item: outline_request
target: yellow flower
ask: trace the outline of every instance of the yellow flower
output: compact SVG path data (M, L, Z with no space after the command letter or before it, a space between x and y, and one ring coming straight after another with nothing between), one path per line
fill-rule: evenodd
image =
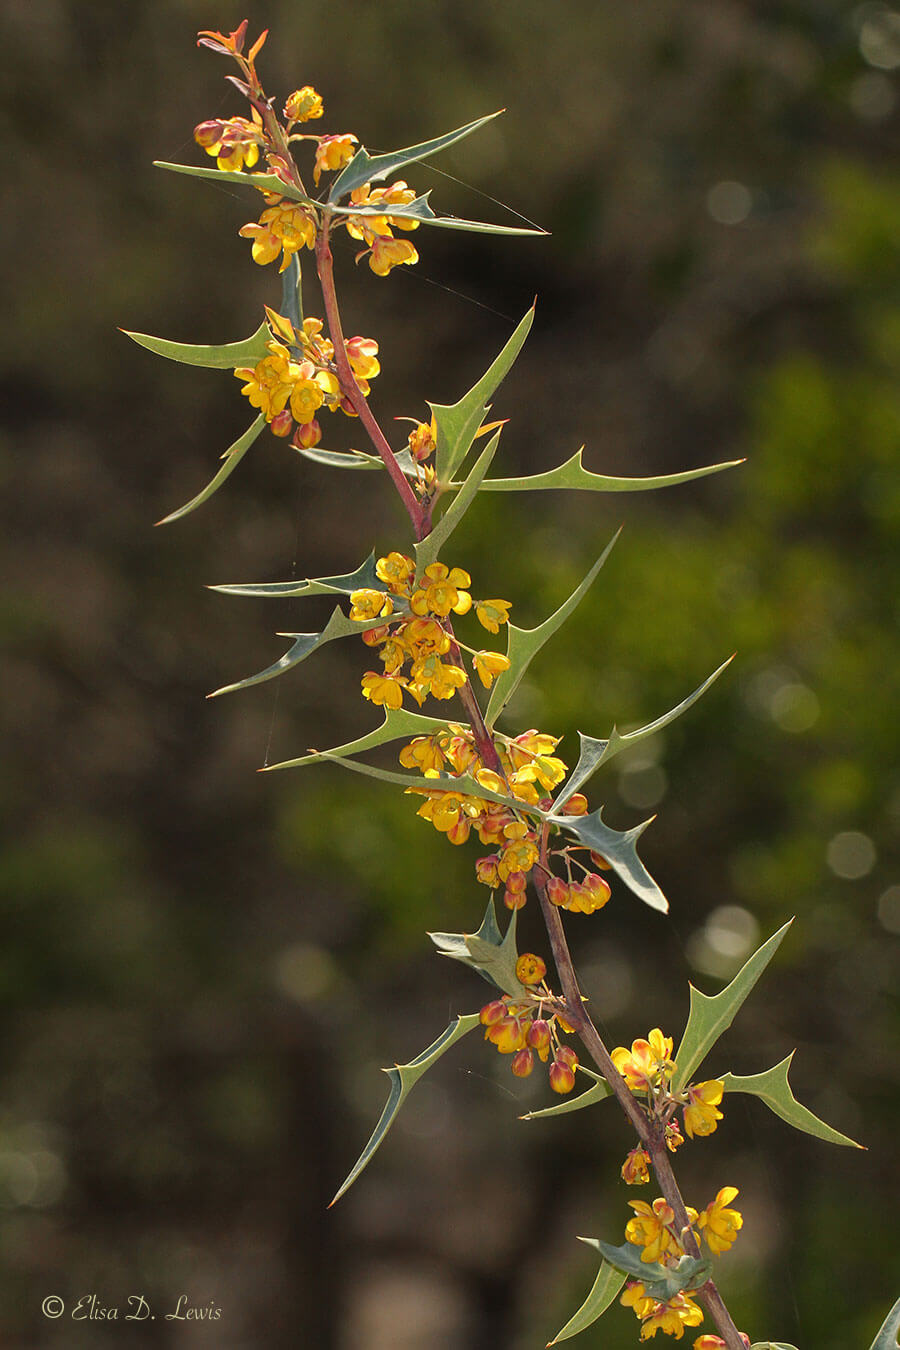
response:
M405 646L397 636L393 636L386 639L381 646L380 657L385 667L386 673L393 674L401 670L409 654Z
M639 1185L648 1183L650 1179L649 1174L649 1166L650 1158L648 1153L641 1146L637 1146L628 1153L621 1169L621 1178L629 1185Z
M685 1327L699 1326L703 1321L703 1311L687 1294L680 1292L665 1303L656 1303L648 1317L645 1313L641 1328L641 1341L654 1338L657 1330L661 1330L665 1333L679 1339L683 1337Z
M465 671L459 667L441 661L439 657L434 655L425 657L422 661L415 662L411 670L411 692L419 691L423 696L428 693L438 699L449 699L453 697L456 690L466 684L467 678Z
M289 265L292 255L305 246L313 250L316 240L316 226L314 218L307 208L299 204L282 202L263 211L258 223L251 222L241 227L239 235L253 240L252 249L253 260L261 265L266 265L283 253L283 260L279 271L283 272Z
M393 612L393 602L390 595L371 589L364 588L351 593L350 597L351 607L350 618L355 620L360 619L369 619L377 617L386 617Z
M419 259L418 251L410 241L377 236L373 238L369 252L369 266L376 275L387 276L393 267L403 264L415 264Z
M391 590L398 594L403 593L415 570L415 563L413 559L394 550L384 557L378 559L375 566L376 576L388 585Z
M654 1201L652 1207L643 1201L631 1201L627 1203L635 1210L635 1216L626 1224L625 1235L627 1241L644 1248L640 1261L648 1263L657 1261L664 1253L674 1249L680 1251L678 1244L666 1226L674 1223L675 1217L674 1212L663 1197Z
M655 1306L655 1300L647 1296L643 1283L636 1281L629 1281L620 1300L621 1306L632 1307L636 1316L640 1319L650 1314Z
M507 622L511 603L500 599L484 600L476 602L476 616L480 624L492 634L498 634L499 626Z
M361 240L372 246L376 238L392 239L392 226L407 230L418 228L419 221L410 217L400 217L380 212L376 214L369 213L348 216L344 222L351 237ZM415 192L402 180L398 180L389 187L372 190L370 184L365 184L353 191L350 199L352 204L360 207L397 206L407 205L415 199Z
M504 827L503 834L505 842L498 865L498 876L505 883L512 872L528 873L539 857L539 849L533 838L529 833L526 826L520 822L514 822Z
M288 349L279 343L273 341L268 344L268 354L253 368L239 368L234 371L235 377L246 381L240 393L247 396L252 406L258 408L269 422L284 409L288 402L293 384L292 366Z
M355 152L354 147L358 142L356 136L351 134L321 136L319 140L316 152L313 175L316 185L318 185L322 172L331 172L341 169L352 159Z
M217 158L217 166L222 170L239 171L244 167L251 168L258 162L262 128L255 123L239 117L224 120L213 119L196 126L194 133L195 141L211 156Z
M664 1036L658 1027L649 1033L649 1040L639 1039L633 1042L630 1052L625 1047L618 1047L613 1050L611 1058L631 1090L637 1093L644 1093L657 1084L662 1074L670 1074L675 1066L671 1059L673 1048L673 1040Z
M445 618L452 611L461 615L467 613L471 606L471 596L467 589L472 583L468 573L460 568L448 569L443 563L433 563L426 567L423 578L424 585L412 595L410 606L414 613L420 616L434 614Z
M520 956L516 962L515 971L517 977L521 983L527 986L537 985L543 980L547 970L546 963L537 955L530 953L525 953Z
M510 668L510 661L508 657L499 653L487 651L482 651L474 654L473 661L477 673L482 684L486 688L491 688L495 677Z
M709 1135L716 1130L718 1121L723 1118L723 1113L716 1109L724 1094L724 1083L718 1080L710 1080L703 1083L690 1085L687 1090L689 1104L685 1106L683 1114L685 1130L689 1137Z
M375 340L359 336L355 336L345 341L345 348L351 368L363 392L368 395L369 389L368 381L376 377L380 371L380 365L377 359L378 344Z
M306 424L312 420L316 411L321 407L325 400L325 396L316 376L315 370L310 362L305 362L296 368L297 375L291 391L290 404L292 415L299 424Z
M715 1198L699 1216L698 1225L703 1232L710 1251L717 1255L730 1249L736 1239L737 1232L744 1225L741 1213L727 1207L739 1192L737 1188L728 1186L721 1189Z
M374 704L396 710L402 706L402 692L406 682L401 678L395 676L381 675L374 672L367 672L361 680L363 696Z
M437 428L433 417L430 423L417 422L408 438L408 445L411 456L417 463L421 463L430 458L436 448Z
M557 757L542 755L537 755L529 762L525 764L511 775L511 782L518 783L537 782L546 790L550 790L565 778L567 771L567 765Z
M291 122L305 122L322 117L324 112L323 100L316 90L310 86L305 86L292 92L287 99L284 106L284 117Z
M450 636L436 620L428 618L417 618L404 625L404 639L409 645L415 659L420 659L428 655L445 655L450 647Z
M442 733L436 735L417 737L400 751L399 760L403 766L412 769L417 769L424 774L429 769L440 773L446 762L444 754L439 743L439 738Z

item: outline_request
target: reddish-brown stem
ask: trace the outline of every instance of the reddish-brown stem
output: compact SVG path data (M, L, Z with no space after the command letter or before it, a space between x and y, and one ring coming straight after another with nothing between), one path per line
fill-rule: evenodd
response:
M550 901L547 889L547 846L549 830L545 825L542 835L540 860L535 870L535 883L561 988L566 1004L566 1019L579 1036L616 1098L649 1156L664 1198L675 1214L675 1231L683 1235L683 1247L688 1254L697 1257L701 1252L690 1226L689 1216L672 1168L665 1140L664 1126L650 1118L641 1107L613 1063L611 1056L584 1006L559 909ZM744 1343L713 1281L709 1280L696 1293L706 1305L728 1350L745 1350Z
M411 486L403 473L389 444L355 379L346 352L334 283L333 260L329 242L329 221L327 211L320 227L316 250L316 259L329 333L334 349L334 359L342 391L359 417L384 464L411 519L417 540L421 540L426 532L426 518Z

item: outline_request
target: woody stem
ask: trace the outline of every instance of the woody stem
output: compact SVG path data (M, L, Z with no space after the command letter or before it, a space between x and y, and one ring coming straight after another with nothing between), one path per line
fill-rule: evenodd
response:
M566 1006L565 1018L581 1039L648 1153L662 1193L675 1215L674 1228L684 1235L683 1246L689 1255L698 1257L700 1250L690 1224L685 1204L672 1169L666 1145L664 1128L650 1119L640 1106L613 1062L610 1054L585 1008L559 909L550 900L547 889L550 873L547 866L547 848L549 827L545 825L542 833L540 860L535 870L535 883L552 952ZM698 1291L729 1350L745 1350L744 1343L713 1281L709 1280Z
M425 536L427 525L425 515L387 440L356 381L346 353L334 282L333 259L329 243L329 217L326 211L318 236L316 247L316 261L330 337L334 348L334 358L342 392L358 416L383 462L410 517L417 541Z

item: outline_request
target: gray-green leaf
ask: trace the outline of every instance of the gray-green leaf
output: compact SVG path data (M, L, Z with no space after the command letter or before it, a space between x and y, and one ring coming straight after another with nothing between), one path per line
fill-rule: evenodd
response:
M263 430L265 419L261 414L242 436L230 446L223 456L223 463L213 478L201 492L177 510L169 514L156 523L160 525L171 523L185 516L203 504L210 498L235 470L247 451Z
M872 1345L870 1350L896 1350L898 1341L900 1337L900 1299L898 1299L882 1325Z
M351 620L338 606L333 612L325 629L318 633L308 634L279 634L279 636L294 638L293 645L280 660L254 675L216 690L207 697L215 697L255 685L284 674L304 660L316 650L330 641L355 634L359 635L383 623L381 619Z
M730 656L716 671L676 707L643 727L621 735L614 726L608 739L596 739L579 732L580 748L579 759L572 774L559 793L554 804L554 810L558 808L587 782L601 765L623 750L666 727L697 701L733 660Z
M840 1145L859 1148L863 1146L829 1126L796 1100L787 1078L794 1051L782 1061L765 1072L749 1076L737 1076L728 1072L718 1076L725 1086L725 1092L743 1092L759 1097L773 1112L795 1128L825 1141Z
M234 182L244 186L256 188L266 193L277 194L311 206L320 206L316 202L274 174L270 174L223 170L216 168L201 167L154 161L154 166L178 173L209 180Z
M212 586L208 588L221 593L249 597L278 598L297 598L328 594L338 594L349 595L360 589L382 589L383 585L377 577L375 570L375 550L353 573L329 577L270 583L229 584Z
M499 430L490 440L470 471L465 485L424 540L416 544L417 573L420 577L425 568L434 562L447 539L462 519L472 502L497 449L501 434Z
M433 1043L418 1056L407 1064L385 1069L391 1083L389 1097L377 1125L359 1158L331 1201L332 1205L346 1192L364 1169L385 1138L403 1103L416 1083L430 1067L460 1039L479 1024L479 1015L477 1013L457 1017Z
M516 942L516 911L512 912L505 936L501 935L495 914L493 898L490 899L481 926L476 934L428 933L440 953L475 969L489 982L508 995L516 998L527 992L514 971L518 957Z
M673 474L653 477L635 478L608 476L590 472L582 466L583 446L568 460L555 468L536 475L499 479L487 479L481 486L481 491L523 491L549 489L572 489L608 492L628 492L653 490L685 483L742 464L742 460L730 461Z
M120 330L139 345L159 355L183 364L214 369L233 369L255 365L267 354L267 344L272 338L267 324L264 320L259 328L248 339L224 345L196 345L179 343L129 330Z
M593 1086L575 1098L567 1097L556 1105L524 1114L519 1119L524 1121L545 1118L573 1112L585 1108L610 1096L612 1091L604 1078L580 1064L576 1067L579 1071L594 1080Z
M585 1330L597 1320L615 1300L625 1282L626 1276L604 1261L601 1265L594 1283L585 1301L573 1316L548 1344L548 1348Z
M731 1024L735 1016L773 957L793 921L789 920L752 955L727 987L717 995L709 996L690 985L690 1006L687 1024L675 1058L677 1068L672 1080L672 1092L681 1093L689 1082L694 1072L719 1038Z
M500 114L500 110L426 142L400 150L370 156L365 147L361 147L333 182L329 194L329 204L335 204L344 196L366 183L383 181L387 177L408 164L421 161L447 148L481 128Z
M483 233L518 236L531 235L544 235L548 232L539 228L506 226L449 216L439 216L433 211L428 200L430 196L430 190L405 205L389 207L391 218L411 219L423 224L444 228ZM373 206L358 206L352 205L348 207L332 206L333 214L360 216L383 216L386 210L383 203Z
M668 912L668 903L659 886L651 876L638 856L636 848L637 841L643 832L652 822L652 818L624 832L613 830L602 821L602 807L593 813L580 817L560 815L547 817L553 823L573 834L591 849L601 854L634 894L650 907L664 913Z
M323 752L313 750L304 756L267 766L267 770L287 769L320 762L331 757L345 758L349 755L359 754L391 741L409 736L430 735L446 727L446 722L402 709L396 710L385 708L383 721L380 727L360 738Z
M665 1266L657 1262L646 1262L641 1259L644 1248L627 1242L617 1248L598 1239L579 1238L585 1243L596 1248L608 1263L626 1274L640 1280L648 1295L660 1301L667 1301L681 1292L690 1292L700 1287L708 1280L713 1264L708 1259L683 1255L674 1267Z
M576 589L555 613L534 629L525 630L508 623L507 656L510 662L509 668L498 675L495 679L485 719L488 728L492 728L518 686L533 658L576 608L593 582L619 536L620 530L613 537L600 557Z
M514 363L526 339L534 318L534 306L523 318L491 366L469 391L454 405L430 404L437 430L437 440L435 462L438 482L446 486L467 455L486 414L488 402ZM464 489L464 484L455 484L457 488Z

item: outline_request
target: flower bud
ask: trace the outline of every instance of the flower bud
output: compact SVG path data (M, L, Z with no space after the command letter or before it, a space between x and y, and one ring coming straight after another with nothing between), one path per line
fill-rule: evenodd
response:
M591 905L589 896L582 882L573 881L569 883L567 908L572 912L590 913Z
M603 907L611 897L611 888L603 878L597 873L589 873L585 878L583 885L591 901L593 910L597 910Z
M506 878L506 888L515 893L521 893L525 891L527 886L527 873L520 871L511 871Z
M503 1018L507 1013L507 1006L500 1000L496 1000L487 1004L480 1010L479 1017L481 1024L487 1027L493 1026Z
M554 875L547 884L547 896L551 903L559 907L565 907L568 901L568 885L560 878Z
M533 953L525 953L520 956L516 962L515 971L517 977L521 983L527 986L535 985L541 982L546 974L547 968L543 959Z
M527 896L525 892L515 892L505 888L503 899L505 906L509 909L514 911L523 907L527 900Z
M200 123L194 130L194 138L197 144L204 148L217 144L221 141L225 125L217 118Z
M575 1051L570 1046L561 1046L557 1052L557 1062L563 1063L573 1070L577 1067L579 1060Z
M549 1071L549 1078L551 1089L561 1095L565 1095L573 1090L575 1079L574 1073L568 1065L556 1060L551 1065Z
M312 419L311 421L298 425L292 443L299 448L310 448L319 444L322 438L322 433L320 425L316 419Z
M551 1039L550 1027L547 1021L543 1019L535 1019L529 1026L526 1036L527 1044L539 1053L543 1059L546 1055Z
M499 884L499 878L497 870L497 866L499 859L497 854L491 854L476 860L475 868L476 878L479 882L493 888Z
M595 866L602 870L609 870L612 866L603 855L591 849L590 856L591 860Z
M637 1185L649 1183L649 1155L641 1146L637 1146L628 1153L621 1169L621 1178L629 1185Z
M534 1059L531 1050L527 1049L522 1049L515 1054L511 1063L511 1069L513 1074L518 1077L523 1078L529 1076L533 1070Z
M587 798L581 793L574 793L565 803L562 808L563 814L571 816L578 816L585 815L588 810L588 805Z
M522 1025L519 1018L507 1016L489 1028L487 1039L493 1043L501 1054L511 1054L524 1047L524 1038Z
M269 423L270 429L275 436L282 438L286 437L290 435L293 427L293 420L291 412L286 408L274 416Z

